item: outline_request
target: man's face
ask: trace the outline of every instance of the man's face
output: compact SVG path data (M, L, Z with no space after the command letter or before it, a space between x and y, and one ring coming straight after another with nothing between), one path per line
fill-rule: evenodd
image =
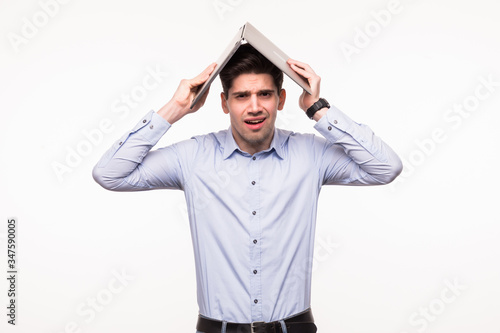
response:
M231 125L233 137L240 148L248 153L252 154L269 148L273 138L274 132L274 126L278 110L282 110L286 99L286 91L282 89L279 95L271 74L258 74L250 73L240 75L233 80L233 86L229 89L227 100L222 92L221 94L221 100L223 111L230 116Z

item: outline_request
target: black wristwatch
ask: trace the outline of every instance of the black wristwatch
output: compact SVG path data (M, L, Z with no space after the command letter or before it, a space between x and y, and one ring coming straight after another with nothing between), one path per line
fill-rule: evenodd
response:
M321 98L316 102L313 105L307 109L306 114L310 119L313 119L314 114L318 111L325 107L330 109L330 105L326 99L322 98Z

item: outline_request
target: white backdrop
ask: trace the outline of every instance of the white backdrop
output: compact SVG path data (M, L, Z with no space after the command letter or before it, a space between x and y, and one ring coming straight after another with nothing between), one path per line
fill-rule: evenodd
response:
M197 313L193 254L182 191L115 193L100 188L93 180L90 172L102 154L149 110L156 110L169 100L181 79L194 77L217 58L240 26L249 21L292 57L310 64L322 78L322 95L355 120L367 124L399 153L406 165L403 174L390 186L369 188L327 187L321 192L313 277L313 309L320 332L449 333L499 333L500 291L500 219L496 211L499 181L494 174L499 158L500 54L500 4L495 0L394 0L318 1L239 0L151 1L5 0L0 3L0 157L0 237L2 277L7 275L7 220L17 218L18 268L16 327L7 323L8 281L3 277L0 284L1 332L57 333L68 332L194 332ZM203 109L177 123L156 147L229 126L229 121L219 108L218 95L221 89L218 78ZM314 132L313 123L304 116L296 103L301 89L287 79L288 101L278 120L278 126L302 132Z

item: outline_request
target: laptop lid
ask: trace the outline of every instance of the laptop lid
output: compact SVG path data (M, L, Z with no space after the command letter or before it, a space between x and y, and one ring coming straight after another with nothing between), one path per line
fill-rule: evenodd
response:
M311 89L307 80L295 72L287 63L287 61L290 57L286 54L253 26L248 21L245 25L244 35L244 39L275 65L277 67L281 70L295 82L310 94L312 93Z
M216 62L216 67L207 80L199 89L190 107L192 109L208 89L213 81L221 71L240 46L245 42L249 43L251 45L265 57L269 60L306 91L311 93L310 87L306 79L294 72L287 63L289 57L274 44L270 40L257 30L254 26L247 22L246 24L241 27L236 35L232 40Z

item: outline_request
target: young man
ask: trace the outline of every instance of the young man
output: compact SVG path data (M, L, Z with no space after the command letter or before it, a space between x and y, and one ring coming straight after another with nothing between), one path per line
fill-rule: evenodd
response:
M365 125L358 124L320 97L320 77L306 64L290 59L288 63L292 69L307 79L312 89L312 95L304 91L299 100L299 105L316 123L314 127L323 137L310 134L299 134L275 128L276 113L284 107L286 92L282 89L283 73L247 43L239 49L220 74L223 87L221 98L222 110L230 116L230 129L195 137L154 151L149 151L170 127L184 116L201 108L208 94L190 111L190 106L197 88L204 83L215 68L214 63L192 80L182 80L172 99L157 112L150 111L131 132L127 133L108 150L93 170L94 179L105 188L114 191L134 191L156 189L179 189L185 191L195 256L199 313L197 328L202 333L270 332L306 333L317 332L310 309L311 274L318 195L322 185L373 185L390 183L401 171L402 165L397 155Z

